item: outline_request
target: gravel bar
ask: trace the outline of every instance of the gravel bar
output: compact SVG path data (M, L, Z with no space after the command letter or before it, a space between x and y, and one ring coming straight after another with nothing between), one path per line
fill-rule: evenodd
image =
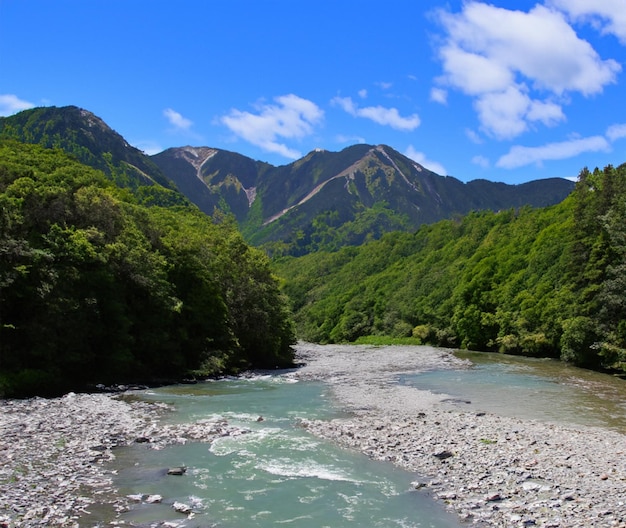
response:
M437 368L455 368L465 364L448 350L424 347L321 346L301 343L297 347L297 357L305 365L292 375L301 380L316 380L328 383L339 405L348 412L347 417L330 421L314 420L304 422L309 432L364 453L374 459L389 461L416 474L415 488L423 488L456 512L464 525L508 527L626 527L626 436L617 432L600 428L561 425L499 416L491 413L450 410L441 403L447 397L394 383L399 375ZM169 444L197 441L209 442L220 436L241 433L224 422L202 421L185 424L169 424L161 418L171 409L167 405L142 401L126 395L72 393L57 399L0 400L0 528L61 527L79 528L93 507L109 506L113 515L128 508L129 498L117 495L110 464L116 448L139 442L157 450Z
M425 489L457 513L463 524L469 526L523 527L534 526L557 528L626 527L626 437L618 432L601 428L564 425L499 416L491 413L451 410L440 403L447 397L394 383L398 375L436 368L454 368L464 364L448 350L426 347L393 346L387 347L323 346L300 344L297 353L305 366L296 374L300 379L321 380L331 384L333 393L342 407L351 412L349 417L327 421L309 421L304 424L312 433L347 447L359 450L374 459L388 461L419 475L413 486Z
M113 520L117 512L127 511L132 498L119 496L114 486L114 474L107 463L115 458L115 448L140 443L147 448L160 449L168 445L193 441L210 442L216 438L241 432L224 421L201 421L184 424L163 424L162 416L172 409L166 404L143 402L130 394L71 394L53 399L0 400L0 528L59 527L75 528L92 525L83 521L91 512L91 507L109 511Z

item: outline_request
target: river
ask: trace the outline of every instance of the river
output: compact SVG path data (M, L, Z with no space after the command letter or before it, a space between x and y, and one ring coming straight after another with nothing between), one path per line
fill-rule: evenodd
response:
M311 435L298 424L301 419L327 419L342 416L324 383L311 381L297 381L289 371L188 385L171 386L137 393L143 399L169 403L176 409L167 419L180 422L201 420L216 421L225 420L246 433L221 438L211 444L191 443L153 450L141 444L118 451L115 466L118 472L116 483L122 493L128 495L159 495L164 498L160 504L137 503L118 520L139 525L168 521L183 527L265 527L285 525L303 528L367 526L372 527L460 527L458 519L425 492L416 490L412 484L419 476L341 448ZM472 365L398 376L394 383L447 394L451 398L443 405L462 406L524 418L596 425L626 430L626 384L621 380L548 361L470 353L456 353ZM172 509L175 502L187 504L194 514L186 516ZM188 469L183 476L167 475L167 467L184 466Z
M449 395L448 405L525 419L534 419L557 423L605 427L626 433L626 382L622 379L604 374L574 367L555 360L530 358L489 353L458 351L455 355L472 363L467 368L431 370L413 375L399 376L399 383L434 392Z
M416 491L411 484L417 476L385 463L373 461L363 455L346 450L314 437L298 425L299 419L330 418L341 414L328 397L325 385L314 382L296 382L286 373L167 387L140 393L141 398L169 403L177 409L168 418L175 421L202 420L224 420L249 432L219 439L211 445L191 443L156 451L140 445L117 451L115 465L118 471L116 483L122 493L129 495L162 495L162 504L137 503L121 520L145 525L159 521L182 522L184 527L265 527L285 525L301 528L339 527L418 527L447 528L460 526L456 518L422 491ZM194 514L190 520L172 509L174 502L184 503L192 508ZM186 466L188 471L182 476L167 475L167 467Z

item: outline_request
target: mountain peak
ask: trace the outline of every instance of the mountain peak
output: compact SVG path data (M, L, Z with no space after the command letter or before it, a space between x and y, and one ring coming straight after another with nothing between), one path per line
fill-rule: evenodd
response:
M169 189L173 188L172 182L166 179L158 168L140 151L131 145L118 133L111 128L100 118L91 112L76 106L55 107L55 106L29 109L8 117L0 118L0 137L7 137L30 143L40 144L48 148L60 148L73 155L83 163L101 170L114 179L126 180L129 186L159 184Z
M170 149L150 157L131 146L101 119L87 110L72 106L63 108L47 107L28 110L7 118L0 118L0 136L64 149L86 164L103 170L121 185L133 188L158 183L173 190L175 183L178 190L208 215L218 209L235 217L248 241L254 244L265 244L277 251L297 254L349 244L356 245L392 230L416 230L420 225L482 209L500 210L528 205L540 207L560 202L569 194L575 184L563 179L541 180L518 186L482 181L464 183L455 178L440 176L386 145L355 144L337 152L315 149L299 160L278 167L229 151L203 146L187 146Z

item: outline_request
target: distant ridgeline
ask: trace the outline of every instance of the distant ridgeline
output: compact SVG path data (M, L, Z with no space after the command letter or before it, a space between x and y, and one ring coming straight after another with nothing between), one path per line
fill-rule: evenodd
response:
M247 245L231 221L214 221L192 205L142 206L146 193L136 195L113 184L102 172L86 166L59 150L7 140L0 140L0 396L55 395L64 391L86 389L98 383L151 383L236 372L249 368L269 368L292 365L295 338L288 308L264 253Z
M360 247L344 248L336 252L320 252L297 258L285 257L276 261L276 269L285 279L284 290L292 300L299 338L319 342L355 341L374 336L401 339L411 342L562 359L587 368L626 370L626 163L616 168L609 166L602 170L582 171L573 193L564 202L547 208L474 212L463 218L423 226L415 233L391 233Z
M63 149L85 164L101 170L120 186L131 189L144 204L171 205L190 201L210 216L217 210L235 218L246 240L273 255L300 255L320 250L332 250L379 238L388 231L414 231L421 225L466 214L475 210L500 210L525 206L542 207L562 201L573 190L573 182L559 178L538 180L518 185L509 185L481 180L464 183L452 177L439 176L387 146L355 145L338 152L317 150L290 164L277 167L232 152L206 147L187 147L173 148L149 157L132 146L91 112L71 106L38 108L0 119L0 136Z
M193 202L210 215L215 208L234 214L246 239L252 244L263 247L273 256L288 255L296 256L321 250L335 250L347 245L358 245L392 231L414 231L421 225L466 214L474 210L499 210L528 205L541 207L561 202L573 190L573 182L558 178L534 181L519 185L507 185L479 179L465 184L455 178L439 176L387 146L356 145L337 152L317 150L288 165L276 167L250 159L235 153L217 149L186 147L169 149L151 158L162 171Z

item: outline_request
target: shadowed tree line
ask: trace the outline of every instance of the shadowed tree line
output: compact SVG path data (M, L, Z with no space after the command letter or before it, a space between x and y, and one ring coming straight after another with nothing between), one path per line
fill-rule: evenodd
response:
M142 198L113 184L103 173L83 165L60 151L8 140L0 141L0 395L56 394L101 383L148 382L176 380L186 376L204 376L237 372L250 367L270 368L292 364L294 335L288 306L272 273L266 255L244 243L235 225L226 218L210 218L191 206L148 207Z

